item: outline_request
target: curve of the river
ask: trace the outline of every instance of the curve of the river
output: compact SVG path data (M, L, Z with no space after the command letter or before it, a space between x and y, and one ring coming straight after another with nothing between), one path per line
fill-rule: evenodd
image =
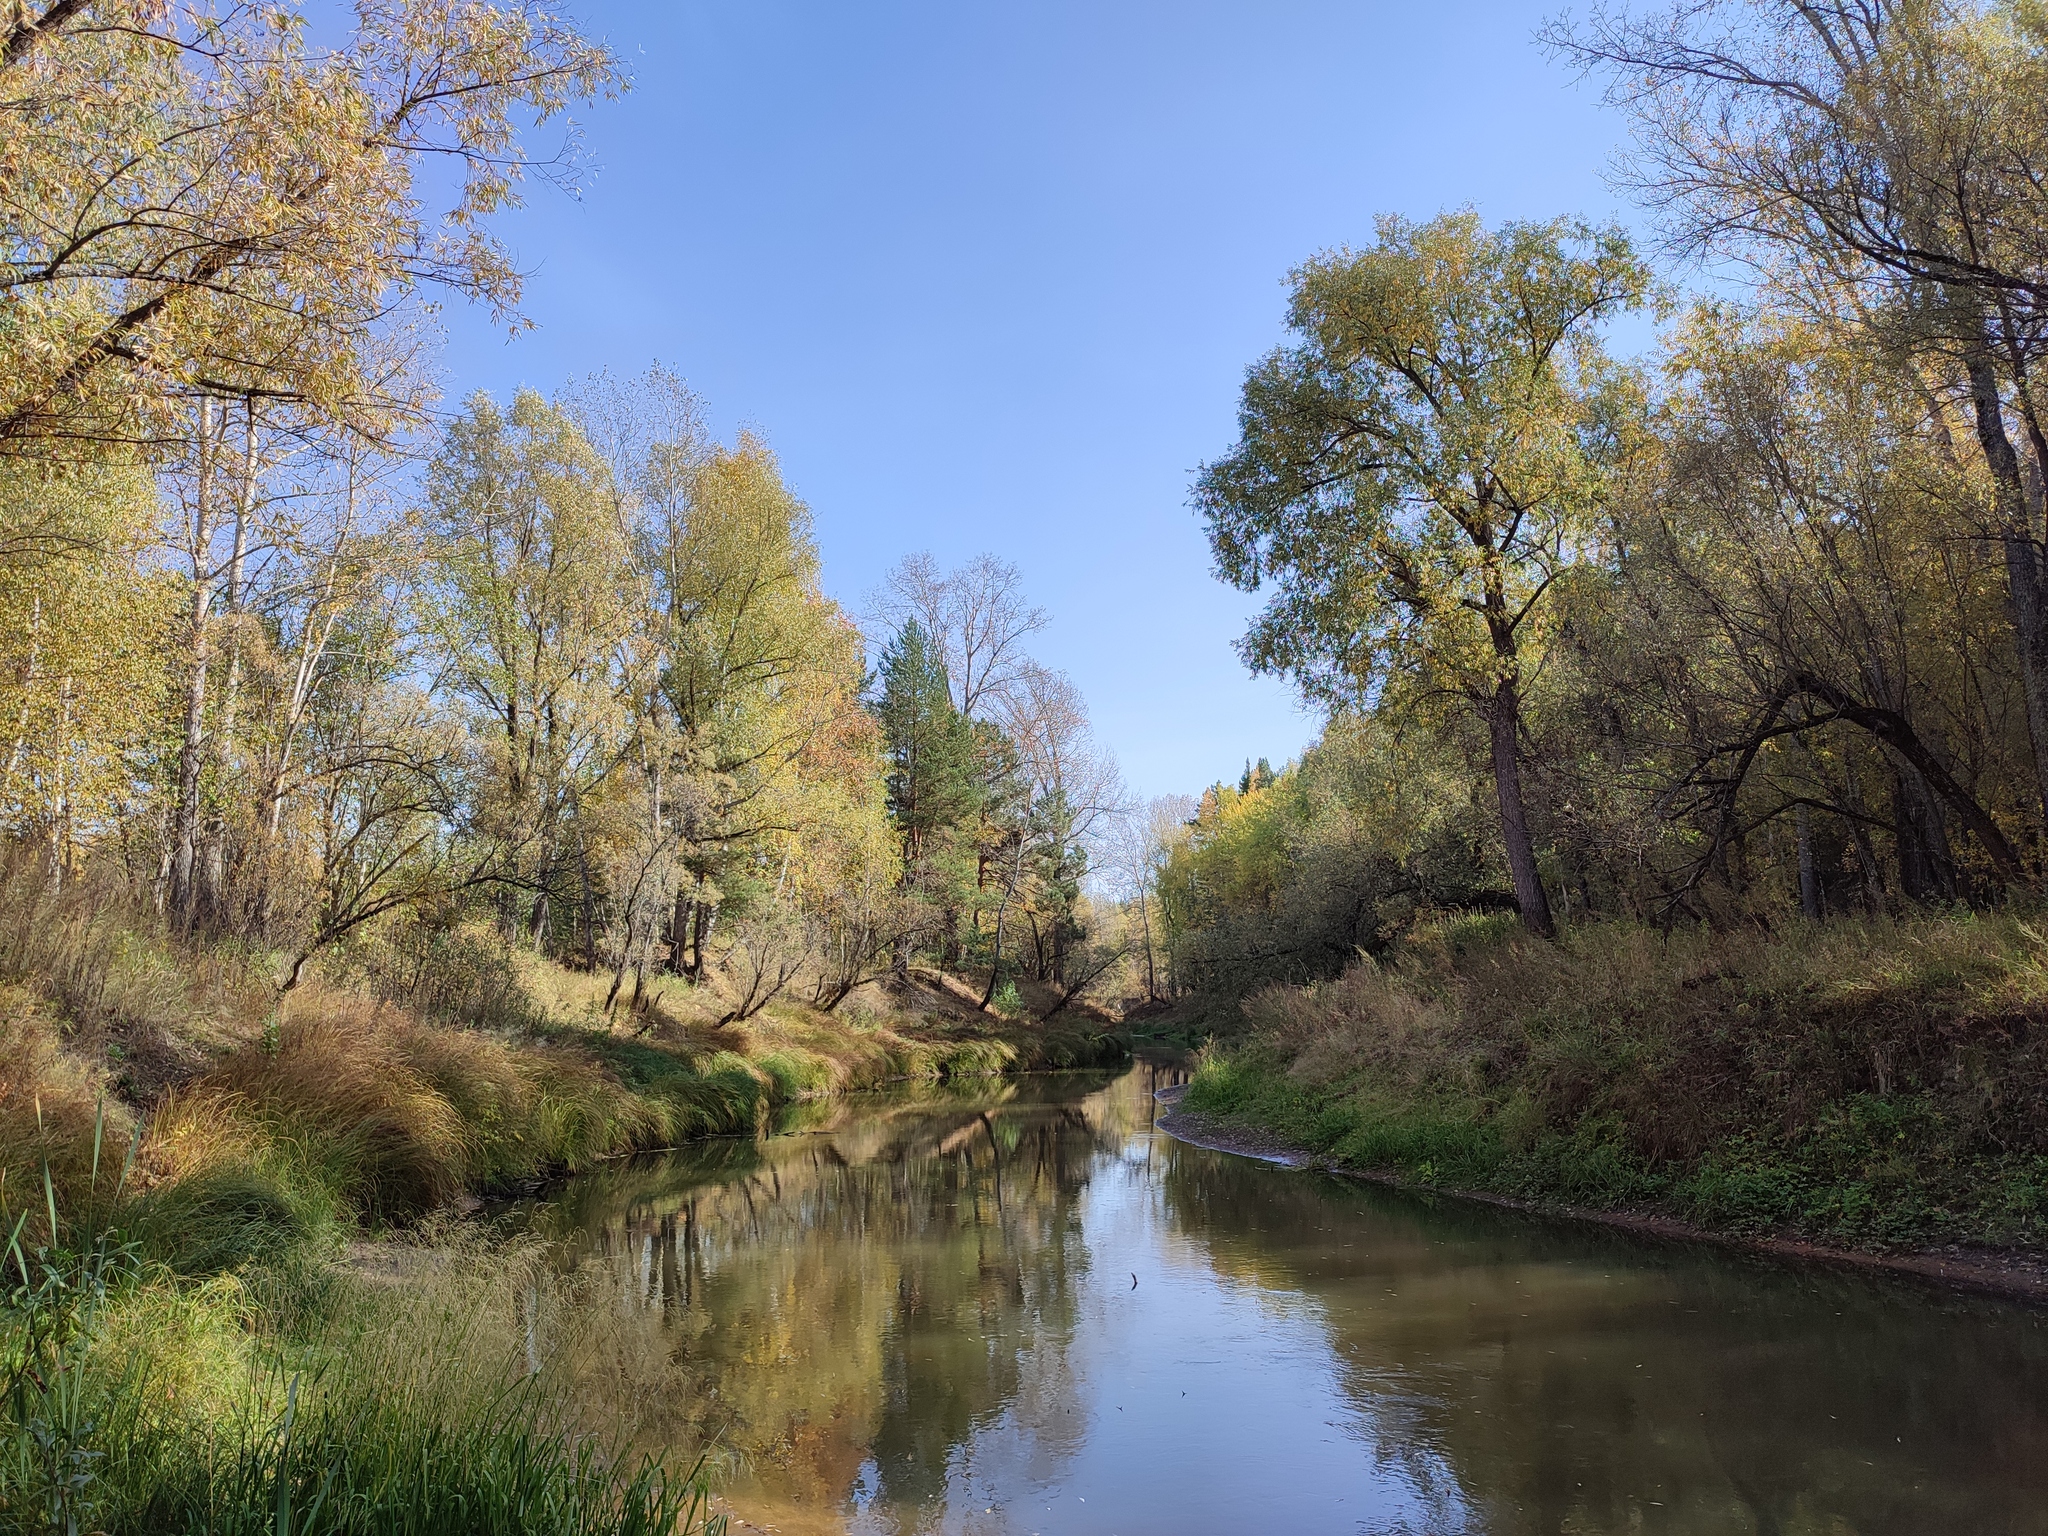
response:
M530 1219L552 1238L582 1306L604 1312L586 1381L620 1401L632 1433L689 1457L708 1445L735 1531L1175 1536L1250 1532L1606 1536L1610 1533L2048 1534L2048 1321L2039 1312L1878 1279L1797 1268L1385 1190L1186 1145L1157 1132L1155 1094L1179 1069L1146 1060L1120 1075L1057 1075L829 1105L794 1133L652 1158L568 1183Z

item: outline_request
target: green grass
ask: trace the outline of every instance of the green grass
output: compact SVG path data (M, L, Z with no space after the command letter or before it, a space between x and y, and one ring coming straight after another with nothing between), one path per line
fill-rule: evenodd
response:
M353 1536L447 1533L480 1536L655 1536L699 1527L702 1490L650 1460L614 1460L593 1444L539 1428L542 1412L517 1388L449 1419L404 1399L368 1392L353 1382L332 1385L296 1378L285 1388L286 1408L274 1416L243 1415L225 1434L127 1434L106 1467L94 1517L111 1536L125 1531L220 1536L288 1531ZM103 1410L114 1425L137 1413L117 1392Z
M1879 1249L1947 1240L2032 1247L2048 1237L2048 941L2018 916L1943 916L1891 923L1804 925L1781 934L1657 933L1616 924L1578 931L1556 945L1539 944L1492 919L1462 919L1425 931L1390 961L1311 988L1271 988L1246 1002L1247 1037L1203 1052L1187 1101L1189 1107L1259 1125L1341 1164L1426 1183L1577 1206L1661 1213L1732 1233L1788 1233Z
M25 1219L9 1222L0 1287L0 1533L126 1536L248 1532L383 1536L387 1533L501 1533L505 1536L675 1536L723 1528L705 1515L702 1482L593 1436L572 1380L578 1341L518 1312L511 1296L538 1295L532 1252L491 1253L470 1243L416 1250L401 1284L376 1284L292 1250L252 1252L232 1277L191 1278L219 1260L187 1249L181 1267L151 1260L130 1219L161 1223L163 1208L94 1188L94 1203L75 1223L50 1186L38 1222L56 1241L24 1241ZM250 1224L276 1224L274 1209Z

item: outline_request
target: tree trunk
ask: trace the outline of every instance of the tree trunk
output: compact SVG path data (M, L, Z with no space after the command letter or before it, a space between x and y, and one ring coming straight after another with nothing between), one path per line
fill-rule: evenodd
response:
M4 774L0 779L0 796L11 792L14 779L24 765L33 690L39 680L38 667L40 652L41 620L40 593L32 593L28 638L28 654L21 680L22 697L18 712L13 740Z
M170 903L178 924L189 927L194 920L197 894L196 863L199 855L200 787L205 751L205 711L208 667L210 661L209 624L215 584L210 551L212 533L214 457L213 401L206 399L200 405L196 501L192 552L194 581L185 661L184 714L179 765L179 787L174 821Z
M195 885L194 912L200 924L210 929L221 928L227 920L227 830L223 818L216 815L206 818L200 833L194 879Z
M256 467L256 437L253 400L247 403L242 467L237 496L232 551L223 597L230 624L228 661L222 694L221 721L218 736L220 752L232 755L237 724L242 646L241 623L246 607L245 574L250 526L254 511Z
M713 927L715 912L711 902L698 901L693 904L691 956L688 974L693 981L702 979L706 968L706 946Z
M588 855L588 846L579 804L575 809L577 820L577 855L580 890L579 917L583 963L586 973L595 974L597 969L594 883ZM631 922L629 917L628 930L630 935Z
M1914 768L1902 765L1897 769L1894 782L1894 809L1902 891L1914 901L1952 901L1957 894L1954 862L1938 800Z
M48 884L53 894L61 890L71 864L71 809L66 755L59 753L55 766L55 787L49 831ZM66 673L60 684L59 739L68 741L71 736L72 677Z
M624 943L619 953L604 1004L604 1012L609 1020L631 959L635 937L634 917L629 913Z
M1802 802L1795 810L1797 845L1798 875L1802 914L1810 920L1818 921L1822 915L1819 882L1812 845L1809 808Z
M1988 349L1971 352L1967 364L1977 436L1993 478L2002 549L2006 565L2010 603L2033 754L2037 794L2048 819L2048 588L2044 588L2042 550L2032 528L2018 457L2007 430L1996 375Z
M1017 841L1017 851L1014 869L996 909L990 977L980 1002L981 1012L989 1011L1001 977L1004 924L1007 908L1020 883L1023 854L1023 839L1020 832Z
M1150 927L1148 906L1145 892L1141 884L1139 892L1140 917L1145 947L1148 1002L1158 1002L1158 995L1152 936Z
M1944 765L1938 755L1900 711L1862 703L1819 676L1798 673L1790 684L1795 690L1809 693L1886 745L1913 774L1913 789L1931 809L1932 821L1952 894L1954 864L1938 802L1945 802L1957 812L1996 865L2002 879L2015 884L2025 884L2025 872L2014 849L1989 813Z
M679 885L674 897L669 929L670 951L665 964L671 975L685 975L686 952L694 902L694 898Z
M1511 882L1524 925L1537 934L1548 939L1556 933L1548 901L1540 878L1528 825L1521 781L1519 753L1519 696L1513 677L1500 680L1487 712L1501 829L1509 866Z
M1864 899L1869 915L1876 917L1884 912L1886 904L1881 866L1865 819L1866 805L1857 768L1853 762L1845 765L1844 804L1852 814L1849 825L1864 890Z

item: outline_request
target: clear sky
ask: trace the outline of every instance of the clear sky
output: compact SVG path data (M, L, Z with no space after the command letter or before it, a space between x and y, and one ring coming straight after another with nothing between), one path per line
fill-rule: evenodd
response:
M854 609L902 553L926 548L948 562L990 549L1017 563L1053 620L1036 653L1074 676L1133 787L1146 794L1196 790L1260 755L1288 758L1316 732L1283 681L1248 677L1231 646L1256 602L1217 583L1187 492L1196 467L1230 448L1243 370L1282 339L1285 273L1317 249L1369 240L1376 211L1423 217L1470 202L1487 218L1626 215L1601 178L1623 125L1530 40L1557 4L1289 0L927 0L583 0L578 14L631 68L631 91L582 115L593 173L579 202L541 185L501 227L530 275L526 311L539 327L509 341L478 311L450 315L449 393L554 386L598 367L633 372L658 359L691 380L721 431L759 429L815 515L831 593Z

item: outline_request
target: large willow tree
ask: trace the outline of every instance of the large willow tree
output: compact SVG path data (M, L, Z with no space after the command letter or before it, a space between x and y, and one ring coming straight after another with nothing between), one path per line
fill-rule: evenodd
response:
M1245 590L1276 594L1240 645L1254 671L1292 675L1311 698L1365 703L1396 675L1460 698L1486 726L1508 872L1524 922L1544 935L1553 927L1524 805L1522 736L1526 672L1548 642L1550 590L1578 557L1631 432L1635 386L1604 357L1596 333L1599 321L1642 303L1651 279L1621 233L1562 222L1488 228L1463 211L1420 225L1385 216L1371 248L1326 253L1295 272L1289 324L1297 339L1252 368L1243 389L1239 444L1202 473L1196 492L1220 575Z

